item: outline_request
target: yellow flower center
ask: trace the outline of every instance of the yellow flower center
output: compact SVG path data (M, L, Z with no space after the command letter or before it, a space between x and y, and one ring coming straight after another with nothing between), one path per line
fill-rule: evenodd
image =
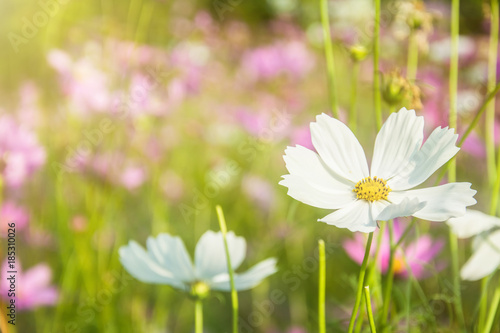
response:
M355 192L358 199L363 199L371 202L384 199L386 200L391 189L387 185L386 181L382 179L375 177L372 179L371 177L367 177L358 182L353 190Z
M404 260L400 258L396 257L397 258L394 258L393 270L395 274L403 273L406 269L406 266Z
M201 281L198 281L191 285L191 294L196 298L203 299L207 297L210 291L210 287L205 282Z

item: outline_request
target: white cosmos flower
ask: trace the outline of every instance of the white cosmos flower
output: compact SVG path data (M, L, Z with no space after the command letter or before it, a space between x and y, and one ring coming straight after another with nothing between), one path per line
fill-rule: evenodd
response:
M461 278L465 280L475 281L487 276L494 272L500 265L500 218L488 215L476 210L467 210L466 214L461 217L451 219L447 221L453 232L460 238L466 238L475 236L473 244L473 254L461 269Z
M391 114L382 127L376 138L373 158L370 171L363 149L353 133L341 122L324 114L317 116L316 121L310 125L313 145L317 153L301 146L289 147L285 150L284 158L289 174L284 176L280 184L288 188L288 195L306 204L320 208L337 210L318 221L354 231L371 232L376 229L378 220L388 220L392 218L412 215L418 218L434 221L444 221L450 218L465 215L466 206L475 204L475 190L470 189L471 183L451 183L433 187L411 190L422 183L460 150L454 145L458 137L452 129L437 127L423 144L424 117L417 117L415 111L402 108L399 112Z
M175 237L165 233L160 234L155 238L149 237L147 241L147 251L135 241L130 241L128 245L122 246L119 250L120 261L128 272L140 281L145 282L169 285L187 292L197 293L210 290L231 291L230 282L223 240L221 232L206 231L196 245L195 254L195 263L193 264L183 242L179 237ZM234 273L235 286L238 291L250 289L257 285L266 277L276 272L276 259L270 258L259 263L243 273ZM233 269L237 269L245 258L246 250L246 242L244 238L235 236L234 232L228 232L226 236Z

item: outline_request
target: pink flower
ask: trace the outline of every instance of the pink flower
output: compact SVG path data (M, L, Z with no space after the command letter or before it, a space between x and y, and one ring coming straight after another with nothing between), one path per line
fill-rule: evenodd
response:
M40 146L34 133L20 126L14 119L7 115L0 116L0 172L6 185L13 188L19 187L26 181L28 177L44 164L46 156L43 147Z
M412 275L419 280L430 275L430 268L428 267L441 250L444 244L442 240L434 241L428 236L424 235L408 245L402 245L396 250L394 260L394 272L396 276L407 278L408 274L407 265L410 267ZM345 241L343 246L349 256L356 262L362 264L365 249L366 237L360 233L356 233L353 239ZM388 271L390 251L389 236L387 228L383 236L377 263L382 273L386 273ZM401 225L396 218L394 221L394 243L399 240L403 232ZM377 245L375 241L371 248L370 255L374 256ZM443 263L439 263L433 268L439 270L443 268ZM374 239L377 239L377 235L374 235Z
M48 55L48 63L58 72L61 87L63 91L69 98L71 109L83 114L88 112L107 111L112 107L112 95L109 88L110 84L108 76L96 65L92 59L86 57L73 61L69 55L60 50L52 50Z
M312 68L314 64L314 59L311 52L307 48L304 43L297 41L291 41L287 42L278 42L271 45L260 47L247 52L243 55L242 64L243 72L247 74L252 80L265 80L272 79L280 75L284 74L294 78L300 78L309 72Z
M10 228L8 224L15 223L15 228L16 232L25 228L29 220L29 216L27 212L21 207L10 201L5 201L2 205L0 209L0 237L6 238L8 229Z
M146 174L143 168L139 167L126 167L122 172L119 180L122 185L129 190L133 190L139 187L143 184L146 179Z
M270 211L273 206L275 202L275 193L273 187L269 182L262 178L254 175L244 175L242 182L242 190L260 209L266 213Z
M22 310L26 310L33 309L39 306L46 305L55 305L59 297L59 293L56 288L50 285L52 274L50 267L43 263L35 266L23 273L20 264L19 259L16 259L15 268L15 292L15 304L17 309ZM2 266L1 276L3 277L0 282L0 295L6 302L10 302L12 298L8 295L11 288L11 281L5 278L13 274L7 272L12 270L8 265L7 259Z

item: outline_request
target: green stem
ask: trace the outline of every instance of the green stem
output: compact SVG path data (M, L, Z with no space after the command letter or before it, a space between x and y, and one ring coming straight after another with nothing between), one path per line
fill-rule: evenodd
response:
M491 331L494 321L497 310L500 303L500 284L499 282L496 288L491 304L487 319L484 330L481 332L485 333L489 333Z
M376 249L373 258L370 263L369 268L368 283L375 287L373 290L375 301L380 304L383 300L381 295L380 278L380 273L379 268L377 265L382 242L383 234L384 236L385 228L386 224L384 222L379 229L376 241Z
M319 260L319 284L318 307L318 315L319 329L319 333L326 333L325 308L325 302L326 270L325 249L325 245L324 241L320 239L318 242Z
M458 76L458 54L459 32L459 14L460 0L452 0L451 13L451 48L450 65L449 88L450 102L449 125L450 128L457 128L457 98ZM449 232L449 237L453 277L453 288L454 296L453 298L456 312L460 328L465 330L465 321L462 306L459 269L458 246L458 241L456 235L452 232L450 227ZM448 170L448 178L449 182L456 182L456 161L454 158L450 163Z
M327 69L329 88L329 93L331 106L334 117L338 118L339 115L338 110L337 99L335 87L335 74L334 61L333 48L330 30L329 18L328 7L328 0L320 0L320 10L323 33L325 56L327 65Z
M352 77L351 82L351 97L350 101L349 120L349 127L353 133L356 133L357 125L357 112L356 107L357 95L357 91L359 71L360 65L358 61L355 61L353 65Z
M376 121L377 129L380 129L382 125L381 94L380 87L380 81L379 74L380 76L379 65L380 43L380 28L381 6L381 0L375 0L375 14L374 37L374 52L373 63L374 71L373 75L374 85L374 101Z
M202 300L200 299L196 299L195 304L195 333L203 333L203 309Z
M491 21L489 45L488 68L488 91L493 90L496 84L496 77L498 49L498 41L499 37L498 33L499 29L499 5L498 0L491 0ZM495 150L494 135L495 113L495 101L493 100L489 105L486 112L485 123L485 134L486 152L488 176L490 183L490 188L495 179Z
M418 66L418 46L415 34L412 29L412 31L409 37L408 52L407 65L407 77L408 81L412 82L413 84L416 79L416 75Z
M217 205L216 210L224 242L225 251L227 260L228 270L230 278L231 294L232 305L233 323L233 333L238 333L238 297L237 292L235 287L234 276L234 271L231 263L228 245L226 236L227 232L227 229L225 220L221 206Z
M481 281L480 303L479 315L478 320L478 332L482 332L484 327L484 325L486 322L486 313L488 304L487 300L488 300L487 294L488 286L488 277L484 277Z
M392 289L394 274L394 258L395 246L393 240L394 236L393 227L393 221L387 221L389 236L390 251L389 256L389 264L387 274L386 284L383 302L382 316L381 318L382 322L382 326L385 326L387 322L389 310L389 306L391 302Z
M358 279L358 287L357 291L355 304L351 315L348 332L352 333L354 327L355 321L361 301L362 294L363 290L364 280L368 259L373 238L373 232L369 233L369 234L365 250L365 252Z
M372 333L376 333L376 329L374 320L373 316L371 303L370 296L369 286L365 286L364 289L365 298L366 302L366 307L369 320L370 328Z

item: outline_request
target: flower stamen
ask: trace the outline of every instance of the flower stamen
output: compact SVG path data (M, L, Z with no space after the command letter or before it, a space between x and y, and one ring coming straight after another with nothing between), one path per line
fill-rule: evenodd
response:
M373 179L370 177L366 177L357 183L352 191L355 192L358 199L363 199L371 202L379 200L386 200L391 189L387 185L386 181L380 178L374 177Z

